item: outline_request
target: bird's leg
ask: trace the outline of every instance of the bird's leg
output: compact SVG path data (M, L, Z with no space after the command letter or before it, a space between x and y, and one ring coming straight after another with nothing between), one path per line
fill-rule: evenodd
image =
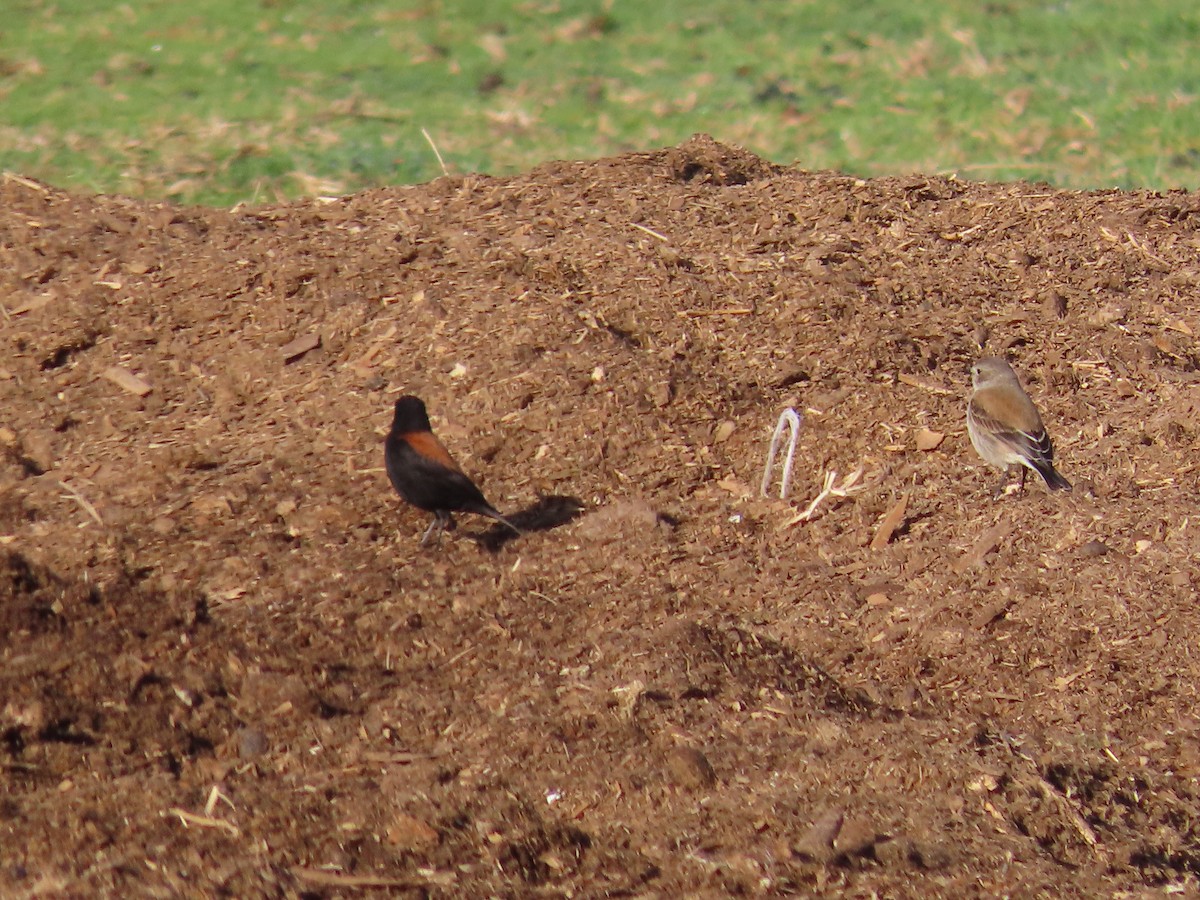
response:
M998 500L1003 497L1007 480L1008 480L1009 469L1006 465L1002 470L1000 479L994 491L993 496L994 501Z
M430 524L424 533L420 542L420 546L426 546L432 533L433 533L436 527L440 538L440 516L435 515L435 519Z
M437 539L436 543L440 544L441 534L448 524L453 528L453 519L449 514L443 511L436 511L434 520L427 529L422 538L421 542L421 546L426 546L431 535L435 535Z
M1026 466L1022 465L1020 467L1020 481L1019 492L1023 493L1025 489L1025 483L1028 470Z

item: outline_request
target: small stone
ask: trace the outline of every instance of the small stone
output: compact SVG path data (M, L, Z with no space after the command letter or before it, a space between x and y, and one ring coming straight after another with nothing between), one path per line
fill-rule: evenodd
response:
M877 838L877 831L870 822L864 819L851 819L844 822L838 834L833 843L833 847L839 856L860 856L865 854L875 845Z
M159 535L164 536L172 534L177 530L177 523L172 518L165 516L158 516L150 524L150 529Z
M1113 324L1118 324L1124 322L1129 314L1128 306L1122 303L1110 302L1100 308L1089 317L1088 324L1095 328L1103 328Z
M1067 299L1057 291L1051 291L1047 296L1045 302L1045 309L1047 316L1060 319L1066 316L1068 309Z
M257 728L247 727L238 730L237 734L238 744L238 756L243 759L252 759L262 755L269 749L269 742L264 732Z
M736 427L734 422L726 420L718 425L714 433L713 439L714 443L722 443L728 440L733 433Z
M1086 558L1093 558L1105 555L1112 549L1102 542L1097 540L1093 540L1086 543L1081 546L1080 551L1081 555Z
M309 333L297 337L284 345L280 351L285 364L298 360L309 352L321 346L321 336L316 333Z
M684 746L675 748L668 756L667 761L669 770L675 782L683 788L704 788L713 786L716 782L716 774L707 757L699 750L693 747Z
M444 319L448 316L448 312L444 305L437 299L427 295L424 290L419 290L413 296L412 301L415 308L423 315L437 319Z
M834 844L842 828L844 821L844 813L838 809L831 809L819 816L802 836L790 846L794 856L818 862L828 862L835 857Z
M53 447L53 441L47 433L38 431L26 433L21 441L22 453L27 467L31 464L37 475L53 470L55 462L55 455Z

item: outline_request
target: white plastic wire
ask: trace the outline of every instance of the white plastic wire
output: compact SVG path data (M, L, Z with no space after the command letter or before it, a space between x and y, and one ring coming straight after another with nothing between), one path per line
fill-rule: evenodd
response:
M780 499L786 499L789 490L796 447L802 420L801 416L792 408L786 408L780 415L771 442L761 484L761 495L765 497L770 496L770 488L775 461L785 426L789 428L788 450L783 465L779 495Z

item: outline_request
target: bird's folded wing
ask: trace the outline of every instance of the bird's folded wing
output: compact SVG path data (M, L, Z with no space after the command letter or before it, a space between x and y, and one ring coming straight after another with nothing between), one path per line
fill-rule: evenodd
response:
M1025 431L1005 425L978 404L973 402L968 406L968 414L977 428L999 442L1008 446L1021 455L1033 462L1050 462L1053 454L1051 441L1044 428L1033 431Z
M402 435L402 439L420 456L456 472L462 471L438 438L430 432L410 432Z

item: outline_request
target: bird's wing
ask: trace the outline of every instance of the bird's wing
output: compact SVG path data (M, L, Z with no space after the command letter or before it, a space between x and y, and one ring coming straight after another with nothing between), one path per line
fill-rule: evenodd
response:
M397 492L407 501L426 510L462 511L479 512L490 515L494 511L475 484L456 466L451 467L430 453L418 451L411 441L404 439L389 440L385 461L388 475Z
M402 440L406 443L420 456L453 471L461 473L460 468L440 441L432 432L410 432L402 435Z
M1032 416L1025 414L1026 427L1015 427L1010 423L1019 417L1011 415L1009 410L1001 408L999 416L993 410L996 405L982 402L978 396L969 403L968 413L978 429L992 436L995 440L1008 446L1021 456L1038 464L1051 462L1053 457L1052 443L1040 420L1040 416L1033 410Z

